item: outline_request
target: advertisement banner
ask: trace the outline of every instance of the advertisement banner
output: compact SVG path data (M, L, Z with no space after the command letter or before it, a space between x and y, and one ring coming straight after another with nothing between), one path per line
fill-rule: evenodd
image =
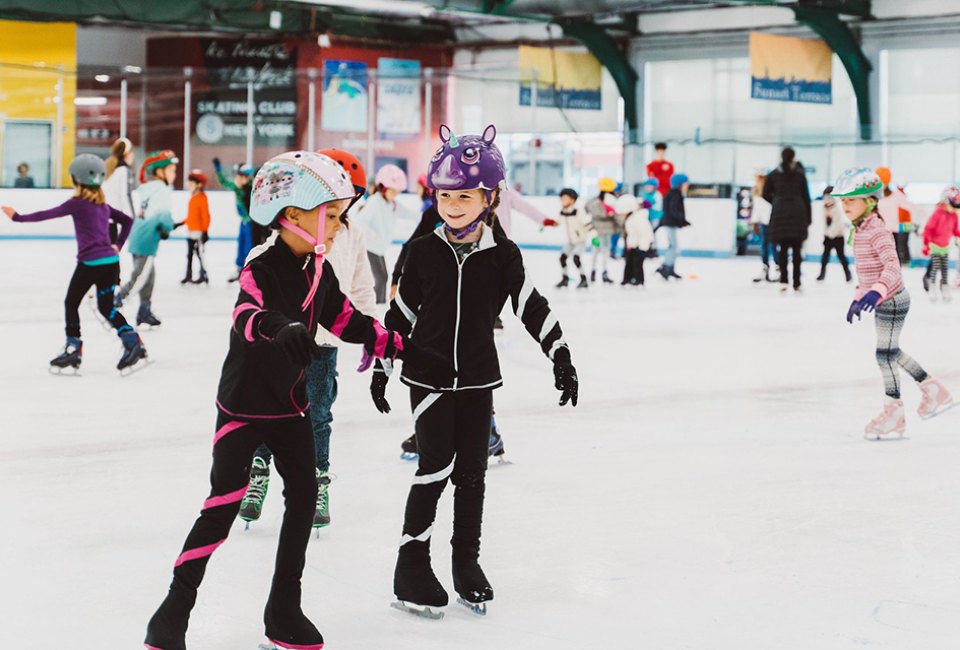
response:
M833 53L824 41L758 33L750 33L751 83L751 96L755 99L809 103L832 104L832 71Z
M321 128L326 131L341 132L366 132L368 115L368 65L363 62L344 60L325 60L324 64L323 79L323 89L321 105Z
M295 81L296 59L296 47L279 41L250 40L201 39L209 89L195 91L193 97L194 135L201 143L211 145L245 145L247 136L247 97L248 83L252 81L254 89L254 145L293 148L296 144L296 121L297 93Z
M578 52L529 46L519 46L519 62L520 84L519 105L528 107L531 103L531 86L533 78L537 78L537 107L557 107L567 109L601 110L601 67L599 61L589 52Z
M380 139L404 140L417 138L421 132L420 61L389 58L379 58L377 72L377 129Z

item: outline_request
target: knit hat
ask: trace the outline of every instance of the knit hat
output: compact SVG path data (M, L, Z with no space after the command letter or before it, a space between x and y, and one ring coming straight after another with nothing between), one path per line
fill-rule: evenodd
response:
M671 176L670 181L671 188L675 189L680 188L684 184L689 182L689 178L686 174L680 173L676 173Z
M659 186L659 181L653 177L649 177L643 181L642 186L645 187L651 187L656 190Z

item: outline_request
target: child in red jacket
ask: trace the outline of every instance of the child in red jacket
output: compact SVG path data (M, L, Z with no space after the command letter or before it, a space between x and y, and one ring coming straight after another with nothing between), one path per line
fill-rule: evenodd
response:
M960 237L960 230L957 211L960 206L960 188L954 187L948 187L943 193L941 202L924 227L923 232L923 239L924 243L923 254L929 256L931 261L931 272L929 276L924 278L924 288L930 293L931 299L935 301L937 297L936 292L931 290L936 284L938 270L941 274L939 288L944 301L948 303L951 299L948 287L948 258L953 237Z
M203 256L205 244L209 238L208 232L210 221L210 215L208 201L204 191L205 187L208 182L207 176L199 169L192 169L188 176L188 187L192 194L188 207L188 213L185 222L187 229L187 263L186 272L181 284L208 284L209 282L205 268ZM194 281L192 269L194 255L196 256L199 267L199 277Z

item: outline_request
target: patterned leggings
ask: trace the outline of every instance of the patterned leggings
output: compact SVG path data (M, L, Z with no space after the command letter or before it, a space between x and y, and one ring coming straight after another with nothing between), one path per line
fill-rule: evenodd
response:
M875 319L877 334L876 358L884 380L885 392L888 397L899 399L901 395L899 370L901 366L916 382L922 382L927 378L927 374L915 360L900 349L899 344L900 334L910 307L910 297L907 289L903 289L892 297L877 306Z
M941 285L948 285L948 257L945 255L932 254L930 257L931 265L931 273L930 282L931 286L935 285L937 281L937 275L939 271L941 276L940 281Z

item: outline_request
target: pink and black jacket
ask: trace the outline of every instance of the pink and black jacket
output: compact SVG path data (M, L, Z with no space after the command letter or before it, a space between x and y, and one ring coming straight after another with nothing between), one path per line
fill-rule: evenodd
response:
M239 277L240 293L234 310L229 350L224 363L218 390L217 405L224 414L239 420L260 420L304 416L309 406L305 391L304 368L292 362L271 340L281 328L292 322L301 322L315 336L319 324L347 343L364 343L374 357L392 359L403 346L400 334L385 330L379 322L356 309L340 290L334 271L328 262L323 262L323 273L313 300L306 309L302 308L314 275L315 256L297 257L279 236L261 254L249 261Z

